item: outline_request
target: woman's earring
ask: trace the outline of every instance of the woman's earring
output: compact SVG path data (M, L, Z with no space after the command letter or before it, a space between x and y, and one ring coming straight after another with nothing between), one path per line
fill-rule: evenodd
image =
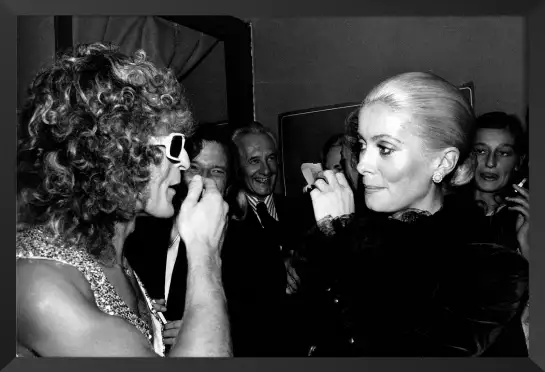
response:
M443 177L443 175L439 172L434 172L432 179L434 183L440 183L442 181Z

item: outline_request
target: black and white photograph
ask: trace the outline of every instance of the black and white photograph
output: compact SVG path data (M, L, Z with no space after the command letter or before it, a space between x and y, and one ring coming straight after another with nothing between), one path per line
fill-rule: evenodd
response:
M529 104L526 22L521 16L238 17L225 15L22 15L17 17L16 358L84 357L243 358L375 358L529 357L530 344L530 239Z

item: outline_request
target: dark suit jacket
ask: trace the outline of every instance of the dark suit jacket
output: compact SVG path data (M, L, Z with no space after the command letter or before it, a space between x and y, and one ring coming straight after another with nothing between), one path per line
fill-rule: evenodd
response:
M297 354L297 329L293 327L296 322L298 307L286 294L287 277L284 260L289 254L290 250L296 249L305 230L311 222L311 210L307 210L302 198L288 198L281 195L273 195L279 222L279 233L273 236L263 229L257 217L250 206L245 221L230 221L222 252L224 285L228 302L232 331L234 356L291 356Z
M235 356L287 356L296 354L299 336L295 338L298 306L288 299L285 292L287 280L284 259L291 249L296 249L304 230L308 228L313 219L312 210L298 198L288 198L275 194L274 199L280 226L280 233L270 236L265 232L251 207L244 221L230 220L222 249L222 278L227 300ZM136 222L135 230L128 238L125 244L126 255L131 265L139 276L151 297L156 299L164 298L164 291L167 249L173 220L148 217L139 217ZM171 281L166 317L169 321L181 319L184 311L187 269L187 259L184 245L181 241Z
M125 254L132 267L143 283L151 298L156 299L166 298L164 289L165 283L166 261L170 235L173 219L161 219L150 217L139 217L136 221L135 231L127 239L125 245ZM167 303L167 311L164 315L167 320L171 321L181 319L184 311L187 270L187 259L184 242L180 241L177 258L173 270Z

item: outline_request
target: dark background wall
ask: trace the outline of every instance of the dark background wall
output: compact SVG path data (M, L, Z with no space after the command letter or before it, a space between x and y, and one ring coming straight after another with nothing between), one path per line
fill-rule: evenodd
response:
M525 73L525 25L522 17L365 17L361 18L323 18L251 19L253 31L256 118L277 133L278 113L362 100L370 89L381 80L392 75L413 70L430 71L440 75L455 84L471 81L475 82L476 100L475 108L477 114L493 110L502 110L515 113L523 119L526 106ZM283 191L279 183L277 191Z
M226 122L228 118L225 70L224 47L223 42L219 42L211 52L182 83L185 87L186 93L193 107L196 118L201 122L210 123Z
M501 110L514 113L523 119L526 107L525 72L525 25L523 17L387 17L329 18L245 19L252 24L255 102L256 119L272 129L274 133L278 133L278 115L284 112L362 100L367 92L379 81L394 74L414 70L435 72L455 84L471 81L475 82L476 94L475 110L477 114L493 110ZM225 67L221 42L183 83L192 102L197 118L204 122L220 122L227 119ZM19 17L18 34L19 103L26 97L26 88L33 76L44 63L50 62L54 51L53 16L48 16ZM282 192L281 181L276 191Z
M191 102L197 119L205 123L214 123L226 121L228 117L227 112L224 49L223 42L219 42L210 53L191 73L183 82L188 97ZM19 16L18 21L18 106L20 107L27 95L27 88L32 79L41 67L52 62L55 50L54 16Z
M360 18L272 19L252 19L254 48L256 111L257 119L276 130L277 115L282 112L353 101L360 101L374 84L391 75L412 70L432 71L457 84L472 80L476 86L476 113L499 109L523 115L526 106L524 84L525 27L522 17L443 17L439 18L423 17L365 17Z
M17 68L18 80L18 108L23 103L27 95L27 89L32 79L42 66L52 62L53 60L55 44L53 16L25 16L23 17L18 17L17 24L18 33L17 36L17 56L18 64Z

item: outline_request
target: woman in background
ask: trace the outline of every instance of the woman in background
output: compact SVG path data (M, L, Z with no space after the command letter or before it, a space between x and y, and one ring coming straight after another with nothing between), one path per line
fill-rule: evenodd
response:
M372 212L360 218L354 218L353 193L343 173L324 172L327 181L318 180L311 194L317 226L300 252L296 268L301 280L300 291L308 296L312 309L308 313L314 324L309 356L416 356L420 357L481 356L495 341L498 334L515 316L525 297L528 280L528 262L519 255L497 244L475 241L473 230L479 228L465 210L447 196L447 191L470 182L475 171L471 155L474 118L471 109L457 88L437 76L426 73L407 73L390 78L373 89L365 99L358 114L358 120L349 122L347 133L351 146L358 159L357 170L362 176L366 205Z
M367 211L364 201L363 189L358 187L360 176L356 170L357 162L351 152L344 133L340 133L332 136L326 141L322 148L321 155L321 162L323 170L330 170L334 172L343 172L354 194L355 200L355 209L360 213ZM346 118L346 123L357 122L357 109ZM310 199L308 205L312 208Z
M341 162L343 157L342 153L343 147L342 148L344 134L336 134L332 136L327 140L323 146L321 156L322 169L327 170L332 170L338 172L344 171Z
M528 182L527 155L527 143L525 134L521 123L517 117L503 112L489 112L478 117L476 121L476 133L473 146L473 151L477 164L474 181L465 192L469 199L474 200L484 216L486 227L482 229L483 239L503 245L519 253L528 259L530 253L529 238L530 212ZM529 335L528 330L529 316L528 307L522 307L520 316L515 317L511 323L504 331L496 344L487 352L487 356L507 355L511 356L528 356ZM526 181L523 186L517 184ZM522 325L520 320L522 316Z
M478 117L476 123L477 129L473 149L477 161L477 165L474 181L474 198L497 231L499 243L515 249L528 259L530 250L528 236L530 217L528 181L528 173L525 165L527 154L527 149L525 136L521 123L515 116L500 112L490 112ZM517 184L526 181L523 187Z

